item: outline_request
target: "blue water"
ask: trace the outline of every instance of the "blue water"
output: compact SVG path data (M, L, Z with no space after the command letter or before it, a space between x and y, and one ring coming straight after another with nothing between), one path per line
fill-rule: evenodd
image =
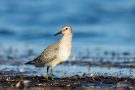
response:
M134 31L135 25L135 1L133 0L101 0L103 1L95 0L77 0L69 1L57 0L53 1L47 0L1 0L0 3L0 44L17 45L19 44L24 45L26 44L39 46L43 45L45 47L51 44L57 40L58 38L57 39L52 37L54 33L55 33L60 30L61 27L65 25L70 25L73 27L74 37L73 46L75 47L84 46L82 47L94 45L123 46L134 46L135 44L135 29Z

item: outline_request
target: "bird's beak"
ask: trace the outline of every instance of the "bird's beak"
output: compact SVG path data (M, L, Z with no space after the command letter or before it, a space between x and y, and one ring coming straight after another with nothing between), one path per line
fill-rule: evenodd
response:
M53 35L56 36L63 33L61 32L63 31L60 31L57 33Z

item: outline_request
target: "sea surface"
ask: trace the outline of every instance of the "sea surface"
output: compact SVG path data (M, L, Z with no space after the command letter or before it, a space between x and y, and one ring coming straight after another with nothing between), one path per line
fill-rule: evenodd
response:
M22 45L20 46L29 45L36 46L40 48L44 48L58 40L60 38L54 38L53 35L54 34L60 30L64 25L68 25L72 26L73 30L73 47L81 47L86 48L92 46L97 46L126 47L134 47L135 43L135 1L133 0L101 0L103 1L95 0L76 0L70 1L56 0L54 1L48 0L0 0L0 44L6 44L10 46L15 46Z

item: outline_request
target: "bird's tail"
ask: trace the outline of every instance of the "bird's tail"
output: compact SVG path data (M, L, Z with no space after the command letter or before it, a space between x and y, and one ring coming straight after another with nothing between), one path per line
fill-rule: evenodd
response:
M30 65L34 64L34 61L30 61L24 64L30 64Z
M35 60L27 62L27 63L24 64L29 65L33 65L37 67L43 67L45 65L41 63L39 63L35 58Z

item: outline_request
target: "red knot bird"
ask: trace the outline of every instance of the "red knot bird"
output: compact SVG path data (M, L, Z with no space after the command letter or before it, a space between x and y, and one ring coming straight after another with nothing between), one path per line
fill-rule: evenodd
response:
M32 61L25 63L28 64L34 65L40 67L47 66L47 73L46 77L48 80L48 76L49 66L51 69L51 77L53 80L53 67L62 62L66 61L69 57L71 53L72 45L72 29L70 26L66 26L62 28L61 31L60 31L53 36L56 36L60 34L62 34L62 38L57 42L47 48L36 58Z

